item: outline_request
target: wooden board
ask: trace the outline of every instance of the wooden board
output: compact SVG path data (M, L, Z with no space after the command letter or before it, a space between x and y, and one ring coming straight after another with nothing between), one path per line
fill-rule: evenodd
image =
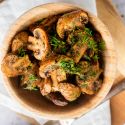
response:
M125 36L124 38L125 32L125 27L122 21L120 16L118 14L115 8L112 4L111 1L107 0L97 0L97 9L99 18L104 22L109 29L110 32L112 36L116 47L117 53L117 61L118 59L117 70L116 79L114 84L118 84L118 82L124 79L125 73L124 75L125 70L125 66L124 68L125 62L125 55L124 57L125 51ZM124 99L125 95L125 92L123 92L116 96L111 99L111 109L112 121L112 125L123 125L124 122L125 124L125 103Z

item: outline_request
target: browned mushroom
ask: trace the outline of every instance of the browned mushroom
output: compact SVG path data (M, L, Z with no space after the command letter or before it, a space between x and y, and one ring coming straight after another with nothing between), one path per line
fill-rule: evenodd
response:
M85 25L88 21L88 17L87 13L81 10L77 10L72 12L67 13L60 17L57 23L57 28L56 26L57 34L58 34L60 38L64 38L65 32L73 31L75 28L82 28L84 27L84 23Z
M67 40L69 44L72 44L72 46L70 50L69 50L67 54L70 58L71 56L75 62L78 63L85 53L88 48L88 41L92 39L90 35L89 37L88 33L87 35L85 31L79 30L74 31L70 36L69 36ZM75 40L76 35L77 37ZM72 41L73 40L75 41Z
M39 85L38 85L40 89L41 94L44 96L49 94L52 90L52 80L49 78L44 79Z
M53 93L48 93L50 94L46 95L46 98L53 102L55 105L60 106L65 106L69 103L68 102L59 92L51 92Z
M27 43L28 39L28 33L24 31L23 31L19 33L14 37L14 38L12 42L12 47L11 45L12 53L17 53L20 48L26 48Z
M31 25L30 25L29 29L32 33L33 32L35 28L43 28L44 27L48 33L52 28L54 24L56 24L57 21L60 16L58 15L53 15L55 16L51 16L47 18L42 19Z
M20 75L25 73L26 71L27 73L27 68L31 63L29 59L28 55L27 55L23 57L19 57L15 55L11 54L7 54L4 58L2 62L2 67L1 67L3 72L9 77L12 77Z
M99 82L98 81L99 77L102 72L102 69L100 69L98 63L94 64L96 65L92 65L90 69L87 70L89 71L84 72L86 73L80 76L76 76L76 80L78 85L81 89L82 93L85 93L91 95L96 93L94 92L96 92L99 87L100 89L100 85L97 83L101 83Z
M51 73L51 78L53 83L52 87L53 91L57 91L60 89L58 88L59 86L58 87L59 83L66 80L66 72L61 68L59 68L57 69L52 72Z
M66 100L70 101L74 101L75 100L80 96L81 92L80 88L72 84L68 83L59 83L59 92L63 95Z
M34 37L30 36L29 35L28 42L30 43L32 43L28 45L28 49L32 50L34 53L34 57L39 60L43 60L41 61L45 60L46 57L50 50L50 46L48 41L48 37L45 31L41 28L37 28L33 31Z
M45 61L40 64L39 73L39 75L43 78L49 77L52 71L55 71L53 70L57 69L56 61L53 57L53 59L50 59Z
M37 64L30 64L30 66L28 68L27 72L24 72L26 73L22 75L20 80L20 82L21 80L20 85L26 89L31 90L37 90L37 87L41 84L42 80L41 79L37 74L38 68Z

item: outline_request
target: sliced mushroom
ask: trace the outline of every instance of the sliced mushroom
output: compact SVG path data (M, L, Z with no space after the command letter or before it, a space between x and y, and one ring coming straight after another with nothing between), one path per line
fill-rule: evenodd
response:
M27 72L28 68L29 65L30 67L31 61L29 59L28 55L27 55L23 57L19 57L17 61L13 64L12 63L12 67L16 69L20 74L25 74L23 73Z
M22 75L20 80L22 81L20 83L22 87L25 87L25 89L32 90L36 90L39 85L40 83L41 85L41 79L37 74L38 68L37 64L32 64L28 67L28 71L24 74Z
M78 41L78 42L74 44L74 45L69 51L67 54L67 56L72 57L70 58L74 58L72 59L76 62L74 63L78 63L84 54L87 49L87 44L86 43L82 43Z
M12 47L11 45L12 53L17 53L20 48L26 48L27 43L28 39L28 33L24 31L23 31L19 33L14 37L14 38L12 42Z
M87 13L82 10L78 10L71 12L67 13L60 17L57 23L57 28L56 26L57 34L58 34L60 38L64 38L65 32L70 32L74 30L76 28L83 28L84 26L84 24L88 23L88 17Z
M70 101L74 101L75 100L80 96L81 92L80 88L72 84L68 83L60 83L59 86L59 92L63 95L66 100Z
M43 78L49 77L52 71L55 71L53 70L57 69L58 66L56 64L56 59L52 58L54 59L50 59L45 61L40 64L39 73L39 75Z
M4 58L2 62L2 66L1 64L2 68L1 66L2 71L7 75L5 76L12 77L13 77L24 74L26 71L27 73L27 69L28 67L31 63L28 56L27 55L23 57L18 57L15 55L11 54L7 54Z
M45 31L41 28L37 28L33 31L34 37L30 36L29 35L28 42L32 44L28 45L28 49L32 50L34 53L34 57L39 60L43 60L41 61L45 60L46 57L50 50L50 46L48 41L48 37Z
M69 103L68 102L59 92L57 93L58 92L54 92L52 93L48 93L50 94L46 95L46 98L53 102L55 105L60 106L65 106Z
M53 84L52 89L53 87L53 91L58 91L59 90L58 86L60 81L61 82L66 80L66 72L61 68L59 68L55 70L51 73L51 77Z
M86 73L80 76L76 76L76 80L78 85L81 89L82 93L85 93L90 95L95 94L96 91L94 90L98 90L96 89L101 87L96 85L100 85L95 83L99 83L96 81L98 80L101 73L102 73L102 69L99 69L99 68L98 64L95 65L93 65L89 71L85 72Z
M69 51L68 50L67 56L68 56L74 59L75 62L78 63L85 53L88 48L88 43L87 45L89 39L90 41L91 37L92 36L87 35L84 31L80 30L75 30L77 31L74 31L73 35L74 33L74 38L76 36L78 37L74 40L76 41L73 41L73 45ZM68 39L68 42L71 43L72 43L72 38Z
M42 20L39 21L31 25L30 25L29 29L32 33L33 32L35 28L43 28L44 27L48 33L52 28L53 26L57 21L60 16L58 15L53 15L55 16L51 16Z
M40 91L43 96L48 95L52 90L52 80L50 78L46 78L46 80L45 78L43 82L40 82L42 83L38 86L40 87Z

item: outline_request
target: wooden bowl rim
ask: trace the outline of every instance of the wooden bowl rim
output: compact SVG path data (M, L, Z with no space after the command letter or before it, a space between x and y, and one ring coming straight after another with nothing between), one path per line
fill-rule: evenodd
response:
M96 107L105 97L111 88L112 85L115 78L116 64L116 56L114 47L113 43L112 38L108 30L104 24L95 16L89 12L83 9L81 9L88 13L91 23L95 25L93 26L100 32L108 47L105 51L105 53L104 55L106 59L106 66L104 75L105 75L104 81L103 85L101 89L95 97L93 97L93 98L86 107L87 108L83 107L80 109L74 110L73 112L65 113L64 115L62 114L55 114L51 113L49 114L45 112L42 112L38 110L33 108L27 104L21 99L18 96L15 92L10 85L10 82L7 77L3 74L4 80L5 81L4 84L12 98L16 99L22 106L36 114L41 116L41 117L50 119L55 120L65 119L74 118L78 117L86 113ZM14 29L18 29L19 31L19 25L21 28L21 25L25 23L26 18L32 13L38 14L36 13L40 11L41 8L41 12L45 10L46 13L46 9L51 9L48 11L52 11L51 14L57 12L58 9L61 9L61 7L66 7L68 11L69 10L79 9L80 7L75 6L71 4L63 3L51 3L47 4L41 5L31 9L18 18L15 22L10 28L4 40L5 42L4 46L4 50L2 53L2 58L6 55L8 48L12 39L14 35L14 33L12 32ZM55 6L58 6L56 9ZM35 20L37 19L33 19L32 21ZM24 24L26 25L28 24Z

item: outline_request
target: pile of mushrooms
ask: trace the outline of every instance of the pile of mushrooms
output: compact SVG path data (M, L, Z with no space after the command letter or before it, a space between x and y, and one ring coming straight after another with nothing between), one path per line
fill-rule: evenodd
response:
M100 84L102 82L99 78L100 74L104 71L100 67L98 61L92 64L90 64L86 61L82 59L88 48L87 43L81 43L79 46L79 42L72 43L72 36L76 36L78 40L83 38L79 34L81 33L83 37L86 34L84 30L85 26L89 21L87 13L82 10L77 10L68 13L47 18L40 22L39 24L35 23L29 27L27 31L20 32L13 38L10 51L8 53L4 58L2 62L2 70L6 75L8 77L14 77L21 76L21 83L20 81L21 86L28 90L39 89L42 95L53 102L55 104L59 106L65 106L70 102L75 100L82 94L80 93L93 95L96 92L95 87L97 90L101 87ZM69 47L65 54L59 54L53 51L52 47L50 43L50 31L51 33L55 25L55 30L57 35L59 39L64 41ZM71 73L67 71L60 65L61 61L74 62L73 65L78 65L81 67L82 71L74 73L73 71ZM73 83L67 79L72 75L76 83ZM84 74L88 75L87 79L82 79L84 76ZM91 76L90 71L95 72L95 75Z

